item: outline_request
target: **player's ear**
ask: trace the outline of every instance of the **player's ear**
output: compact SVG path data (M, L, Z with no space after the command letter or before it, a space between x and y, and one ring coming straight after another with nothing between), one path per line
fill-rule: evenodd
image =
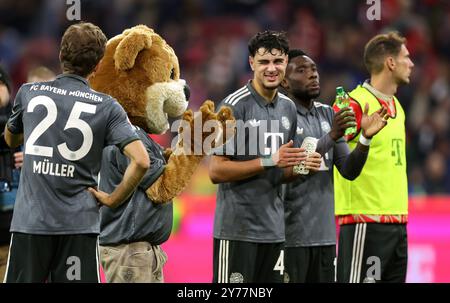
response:
M393 57L391 56L387 56L389 57L386 57L385 61L386 67L387 65L388 70L392 71L395 67L395 61Z
M254 58L251 56L249 56L249 63L252 71L254 71Z

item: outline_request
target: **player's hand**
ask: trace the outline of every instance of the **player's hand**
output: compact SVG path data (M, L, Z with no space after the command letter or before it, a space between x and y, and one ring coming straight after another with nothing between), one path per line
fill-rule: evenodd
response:
M16 169L18 169L22 167L23 165L23 152L22 151L14 153L14 164Z
M97 199L99 206L104 205L109 207L113 207L114 206L111 200L110 199L110 195L105 192L89 187L88 190L91 194L93 194L96 199Z
M335 114L333 121L333 124L329 134L330 134L331 139L335 141L344 136L345 130L349 127L356 126L356 121L354 112L352 111L350 107L345 107L341 109Z
M313 152L305 161L305 167L307 170L308 168L310 172L315 172L319 171L321 164L322 160L322 156L317 152Z
M278 168L282 168L297 165L302 161L305 161L307 156L304 148L297 148L293 147L293 142L291 139L289 142L281 146L279 150L274 154L272 156L272 160Z
M377 111L373 113L369 116L368 113L369 109L369 105L370 104L366 103L363 114L361 120L361 127L363 132L363 136L369 139L371 138L387 125L387 120L389 119L389 115L387 114L387 110L384 106Z

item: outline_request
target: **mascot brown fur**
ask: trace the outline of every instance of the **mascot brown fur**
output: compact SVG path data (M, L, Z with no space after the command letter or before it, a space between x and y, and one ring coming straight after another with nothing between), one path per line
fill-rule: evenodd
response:
M199 112L194 114L191 110L186 110L188 103L186 95L188 90L184 80L180 80L180 69L178 59L175 53L162 37L146 26L138 25L111 39L106 46L105 55L95 72L90 76L89 81L93 89L113 96L124 108L131 122L151 134L161 134L169 129L168 117L176 117L182 115L182 122L178 136L179 141L173 153L167 149L165 153L167 164L163 174L147 189L146 193L151 200L157 203L167 202L180 193L186 186L198 165L205 156L210 153L212 148L222 145L234 134L234 118L230 109L226 107L222 108L218 113L214 113L214 102L207 100L201 107ZM212 144L203 144L208 142Z

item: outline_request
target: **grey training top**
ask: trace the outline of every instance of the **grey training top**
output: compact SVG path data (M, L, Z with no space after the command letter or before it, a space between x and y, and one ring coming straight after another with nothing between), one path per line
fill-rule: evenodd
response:
M334 211L333 165L336 165L341 174L348 179L353 179L358 176L367 158L367 153L363 153L356 149L351 154L346 141L342 137L335 142L328 136L333 122L334 110L329 106L315 101L310 110L297 103L297 139L300 146L305 137L314 137L320 139L316 150L323 155L320 171L285 185L286 189L284 202L285 206L286 232L286 247L336 245L336 233Z
M130 142L138 139L136 132L128 121L125 111L116 100L109 96L92 90L84 78L74 75L62 74L52 81L26 84L21 87L16 97L12 114L7 123L8 130L15 134L24 133L24 159L10 232L20 232L32 234L72 234L99 233L99 212L96 199L87 191L87 187L96 187L103 147L116 144L122 148Z
M275 167L267 168L263 173L240 181L223 183L218 186L214 226L214 237L220 239L247 241L259 243L276 243L285 241L284 218L284 213L281 184L283 176L283 170ZM234 161L245 161L272 154L283 144L295 139L295 133L297 122L295 105L290 99L280 93L275 96L273 102L267 103L253 88L250 83L225 98L218 107L227 106L231 107L237 121L237 135L220 151L216 151L217 155L225 155Z
M154 245L158 245L164 242L169 238L172 228L173 208L172 201L162 204L155 204L147 198L145 191L148 188L160 177L164 170L166 162L163 155L163 149L155 142L140 128L136 128L137 132L147 151L151 160L150 167L144 176L140 184L131 197L118 207L114 209L103 207L100 210L100 218L101 230L99 241L101 245L115 245L126 243L141 241L146 241ZM128 158L122 154L118 148L114 146L110 146L104 149L100 177L100 182L99 186L100 190L110 193L119 184L122 179L129 162Z

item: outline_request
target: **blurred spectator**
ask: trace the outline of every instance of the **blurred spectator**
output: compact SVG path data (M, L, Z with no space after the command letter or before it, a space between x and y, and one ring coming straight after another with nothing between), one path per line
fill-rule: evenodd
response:
M425 189L428 194L441 194L448 193L448 189L447 189L450 184L448 182L448 175L446 170L448 166L447 161L442 153L434 151L428 155L425 162L425 186L424 184Z
M0 149L0 251L4 250L3 245L8 245L10 236L9 229L12 217L12 210L15 200L15 196L18 185L18 172L14 169L13 158L14 151L8 147L3 137L3 130L9 117L12 107L10 102L11 96L11 85L9 77L5 70L0 65ZM1 252L0 254L0 260L2 257Z
M38 66L38 67L31 69L28 73L27 78L27 83L34 82L51 81L55 79L56 76L54 72L44 66Z
M10 96L11 90L11 86L9 77L1 66L0 67L0 108L4 108L8 107L9 103Z
M3 132L8 118L11 112L12 107L10 103L11 91L11 85L9 77L5 70L0 65L0 133L2 134L0 138L0 202L4 203L4 193L10 191L12 179L11 149L7 145L3 138ZM4 204L0 204L0 206Z
M30 83L31 82L38 82L49 81L54 80L56 76L54 72L44 66L38 66L38 67L31 69L28 73L26 82ZM22 167L23 163L23 152L24 151L20 150L13 153L14 160L14 165L15 169L19 169Z

